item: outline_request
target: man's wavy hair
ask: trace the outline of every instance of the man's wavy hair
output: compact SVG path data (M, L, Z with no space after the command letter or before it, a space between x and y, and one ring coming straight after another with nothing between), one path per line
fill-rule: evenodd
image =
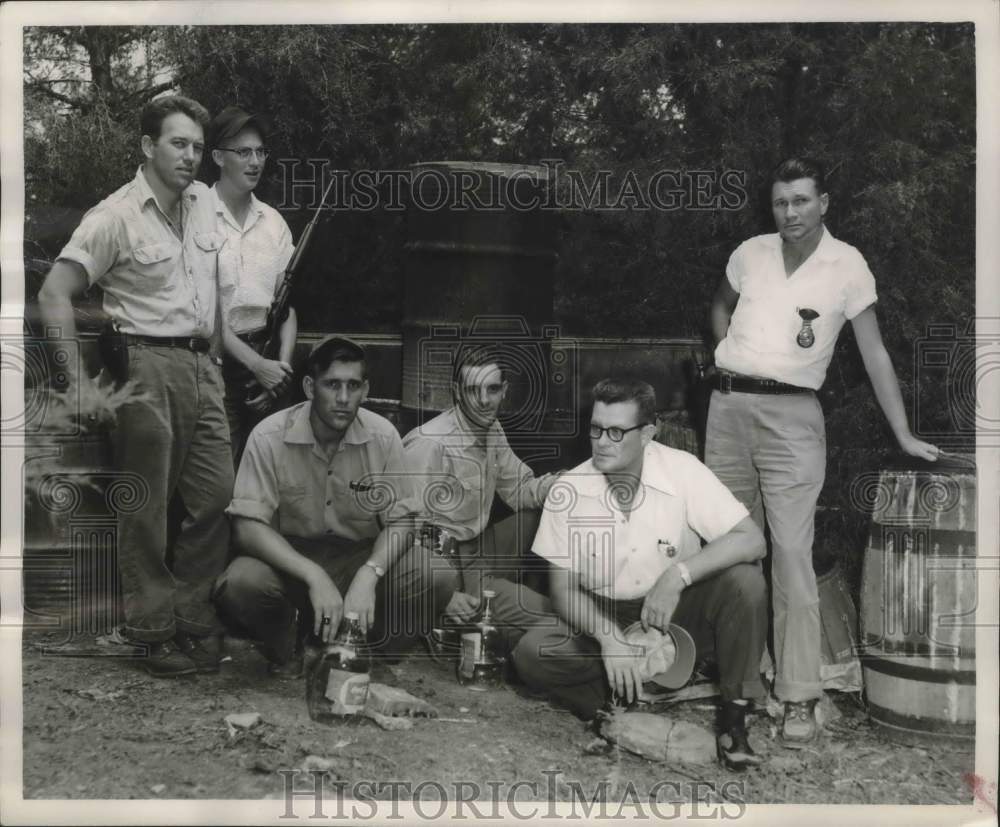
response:
M770 186L777 182L786 183L807 178L813 180L818 194L826 193L825 169L822 163L815 159L802 157L792 157L781 162L772 172Z
M592 399L594 403L600 402L607 404L630 402L634 401L637 405L639 420L636 424L655 424L656 418L656 398L654 389L650 384L644 381L635 379L619 379L607 378L598 382L592 389Z
M143 107L140 117L140 125L141 135L148 135L155 141L160 137L163 120L170 115L178 112L188 116L192 120L201 125L206 130L210 122L210 116L208 110L197 101L180 95L170 95L151 100Z

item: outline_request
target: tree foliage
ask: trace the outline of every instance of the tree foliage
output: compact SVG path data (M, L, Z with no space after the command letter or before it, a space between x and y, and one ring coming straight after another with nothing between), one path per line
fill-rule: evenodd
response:
M816 155L829 165L831 232L862 250L878 282L880 323L908 400L916 396L945 423L947 392L919 386L913 370L914 344L931 322L965 328L974 315L975 54L972 24L872 23L788 24L466 25L161 27L156 29L34 30L25 36L28 119L42 125L27 135L28 196L46 204L88 206L131 174L137 143L134 115L141 102L167 81L215 111L232 102L267 115L273 123L272 144L278 158L327 158L340 169L401 170L416 162L449 159L526 163L557 158L587 181L607 169L613 195L630 177L645 183L659 170L737 172L745 183L746 202L712 209L573 209L560 215L556 316L568 333L616 336L697 336L703 331L708 303L735 245L752 234L774 231L762 190L773 164L792 153ZM406 225L400 212L336 212L319 240L297 300L303 329L398 330ZM831 487L824 496L833 507L847 508L845 478L880 461L892 439L877 409L849 332L843 336L823 394L830 437ZM70 60L89 62L91 83L54 84L48 70ZM262 195L273 202L282 201L280 167L272 163ZM307 217L291 209L285 214L296 233ZM142 38L152 45L141 61L133 51Z

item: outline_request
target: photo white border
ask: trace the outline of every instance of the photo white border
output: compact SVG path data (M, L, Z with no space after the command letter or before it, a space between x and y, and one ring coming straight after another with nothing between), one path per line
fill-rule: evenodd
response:
M0 11L0 143L2 149L0 249L3 277L0 334L19 336L23 309L23 118L22 29L25 25L328 24L422 22L672 22L676 23L743 22L973 21L976 26L977 136L977 275L976 316L996 326L988 332L1000 335L1000 293L998 285L1000 198L1000 119L997 108L1000 46L999 6L992 0L849 0L811 4L782 0L748 4L739 0L632 2L497 0L480 2L349 0L338 3L312 2L269 3L246 0L173 1L169 2L29 2L4 4ZM2 478L0 572L0 726L0 824L261 824L272 800L222 801L22 800L20 565L22 509L21 447L2 446ZM741 824L807 823L815 825L870 824L996 824L996 816L980 803L964 806L810 805L749 805ZM980 566L976 645L978 654L976 774L996 787L998 754L998 558ZM978 447L979 555L999 554L1000 448ZM1000 411L1000 369L981 373L979 407L992 422ZM0 377L4 422L24 409L20 374L8 370ZM301 819L279 819L285 802L273 799L275 823L298 823ZM399 812L412 814L412 808L401 802Z

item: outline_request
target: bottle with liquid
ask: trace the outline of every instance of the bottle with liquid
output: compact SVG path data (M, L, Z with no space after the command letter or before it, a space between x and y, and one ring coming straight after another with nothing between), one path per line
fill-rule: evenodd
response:
M357 719L367 700L370 677L370 660L362 650L365 642L357 613L351 612L345 615L335 639L327 646L308 672L306 682L307 707L311 718L318 722L329 724Z
M457 668L457 676L459 684L473 691L484 691L502 685L506 658L503 652L501 634L494 621L492 602L496 595L495 591L486 589L482 592L483 602L482 613L473 630L462 634L460 656Z

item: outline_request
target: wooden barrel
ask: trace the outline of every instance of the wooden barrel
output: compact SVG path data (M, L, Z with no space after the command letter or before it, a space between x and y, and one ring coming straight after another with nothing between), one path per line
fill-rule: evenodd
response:
M975 458L958 457L916 467L885 470L875 477L859 481L853 493L873 508L872 526L863 569L861 610L864 675L871 719L887 734L899 740L974 739L975 724L976 494Z
M501 345L507 360L508 397L501 416L507 429L537 432L542 426L548 401L550 346L557 330L552 323L554 266L557 258L552 210L541 209L549 192L547 168L467 162L435 162L413 166L408 207L403 330L402 404L424 421L452 404L451 379L456 354L462 347Z

